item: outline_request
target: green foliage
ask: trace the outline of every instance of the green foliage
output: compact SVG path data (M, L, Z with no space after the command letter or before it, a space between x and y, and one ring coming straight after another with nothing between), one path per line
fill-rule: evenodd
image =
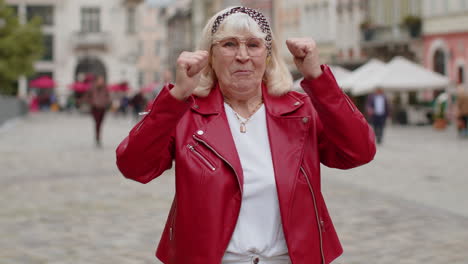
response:
M44 49L43 44L43 36L41 30L41 23L40 19L36 18L25 24L20 24L17 17L14 13L12 9L5 4L4 0L0 0L0 94L16 95L16 87L12 84L22 75L28 76L34 74L34 62L38 60L42 55Z
M403 24L410 27L413 26L421 26L421 18L417 16L409 15L403 18Z
M417 37L420 35L422 27L422 22L420 17L411 15L407 15L409 16L404 17L402 22L409 30L411 36L413 37Z
M370 18L366 18L368 19L363 20L360 25L360 29L362 30L366 30L372 28L373 24Z

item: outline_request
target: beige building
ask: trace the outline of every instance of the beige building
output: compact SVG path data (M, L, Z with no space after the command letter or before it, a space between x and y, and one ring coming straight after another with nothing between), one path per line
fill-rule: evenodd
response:
M21 21L25 21L39 15L43 20L43 29L46 51L43 58L34 65L37 75L51 75L58 85L54 90L61 103L72 92L68 86L86 73L92 73L105 76L109 83L114 83L127 80L132 88L137 87L137 76L136 63L138 52L137 37L139 5L143 0L125 0L121 1L107 0L96 1L92 0L6 0L7 4L15 9ZM19 81L19 96L26 96L28 89L28 80L22 77Z
M164 71L168 69L167 61L168 59L167 22L167 7L148 4L149 3L143 3L141 12L142 16L141 26L138 31L139 47L140 55L137 62L138 74L138 86L142 87L151 83L162 81Z
M365 20L368 15L369 4L370 0L337 0L336 7L336 52L332 63L340 65L350 68L354 68L363 64L368 59L366 55L362 50L361 41L361 34L360 25Z

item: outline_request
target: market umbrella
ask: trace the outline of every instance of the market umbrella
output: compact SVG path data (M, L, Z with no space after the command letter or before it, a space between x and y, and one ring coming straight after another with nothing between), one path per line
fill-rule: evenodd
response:
M353 95L361 95L370 93L377 88L380 88L386 91L416 91L442 89L447 87L450 83L450 81L447 77L432 71L401 56L398 56L394 58L384 67L353 87L352 92Z
M375 74L385 67L385 63L377 59L372 59L358 68L351 72L351 74L341 82L341 88L345 91L354 91L354 87L360 83L368 79Z
M55 87L56 85L55 81L53 80L48 76L43 76L39 77L30 81L29 84L30 87L42 89L51 89Z
M86 92L91 86L91 84L82 82L75 82L69 86L70 88L71 89L76 92Z
M129 87L127 82L123 82L121 83L120 83L108 86L108 89L113 92L125 92L129 90Z
M334 66L330 66L330 68L340 88L342 83L351 73L352 72L340 66L338 66L332 65ZM293 84L294 90L299 91L303 90L302 89L300 85L300 82L304 79L302 78L301 78L293 82Z

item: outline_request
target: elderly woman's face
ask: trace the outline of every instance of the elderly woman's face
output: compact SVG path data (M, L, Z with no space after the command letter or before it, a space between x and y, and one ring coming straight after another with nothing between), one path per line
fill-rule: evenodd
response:
M261 83L266 67L266 63L267 49L264 40L247 33L240 33L222 39L213 43L212 52L212 66L221 85L233 85L239 87L248 87Z

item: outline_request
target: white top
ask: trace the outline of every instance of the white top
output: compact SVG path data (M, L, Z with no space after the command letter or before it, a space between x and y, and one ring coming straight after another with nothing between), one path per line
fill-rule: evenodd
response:
M375 95L374 100L374 114L379 115L384 115L385 113L385 99L383 95Z
M264 258L286 258L288 252L283 232L281 220L273 166L266 123L265 108L263 104L246 125L246 133L240 133L240 123L230 105L224 104L228 121L242 166L244 179L242 202L238 220L226 252L222 261L247 261L257 256Z

